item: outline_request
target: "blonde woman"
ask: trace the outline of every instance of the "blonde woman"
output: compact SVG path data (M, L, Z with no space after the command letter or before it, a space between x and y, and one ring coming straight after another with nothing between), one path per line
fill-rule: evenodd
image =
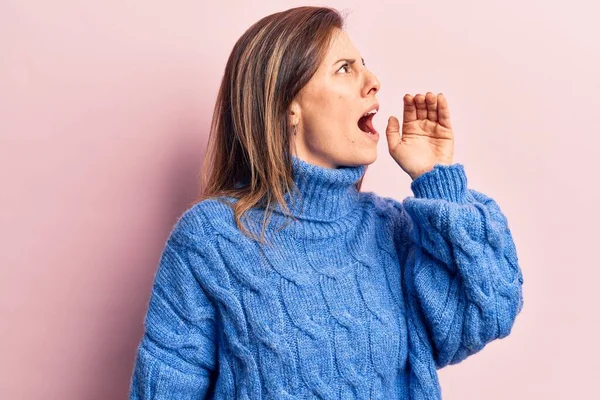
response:
M404 95L403 123L390 116L386 131L389 153L401 169L411 177L413 195L401 202L359 190L367 166L376 160L379 135L372 125L380 83L366 65L343 28L343 19L334 8L297 7L265 17L249 28L235 44L226 66L214 111L205 166L204 195L188 208L173 227L162 254L148 308L131 381L130 399L437 399L442 397L436 370L461 361L484 348L488 342L508 335L523 304L522 289L523 279L507 220L494 200L468 187L464 167L453 160L454 139L447 102L443 94Z

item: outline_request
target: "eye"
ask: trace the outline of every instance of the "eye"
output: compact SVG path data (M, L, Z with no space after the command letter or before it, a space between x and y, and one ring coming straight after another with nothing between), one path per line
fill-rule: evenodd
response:
M348 63L344 63L340 68L339 70L338 68L338 72L344 69L346 69L346 72L344 73L347 73L350 66Z

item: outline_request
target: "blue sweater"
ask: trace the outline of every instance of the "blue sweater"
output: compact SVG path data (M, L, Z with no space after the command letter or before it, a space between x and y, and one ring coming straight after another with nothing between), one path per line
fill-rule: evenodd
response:
M286 196L298 220L279 230L285 217L277 207L266 233L271 245L261 247L237 229L231 208L225 203L233 198L203 200L184 212L173 227L162 253L144 321L145 330L136 352L129 399L429 399L442 398L436 369L459 362L482 349L488 342L508 335L523 305L522 290L523 278L507 220L494 200L468 187L463 165L439 165L410 183L413 194L400 202L368 192L358 192L354 185L365 172L365 166L327 169L293 157L294 179L304 201L294 203ZM260 234L264 210L252 209L248 215L252 232Z

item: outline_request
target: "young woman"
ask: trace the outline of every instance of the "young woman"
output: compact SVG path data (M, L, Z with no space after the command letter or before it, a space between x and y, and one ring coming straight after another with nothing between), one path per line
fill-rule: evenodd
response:
M205 194L184 212L173 228L162 253L145 320L145 331L138 348L131 383L130 399L441 399L436 369L459 362L482 349L488 342L508 335L523 305L522 288L523 279L507 220L494 200L468 187L463 165L453 162L453 136L447 102L442 94L405 95L402 131L398 119L389 117L386 133L390 156L411 179L412 196L401 202L359 190L367 166L376 160L379 135L372 125L380 84L344 31L341 14L331 8L301 7L267 16L248 29L236 43L228 60L215 108L205 167Z

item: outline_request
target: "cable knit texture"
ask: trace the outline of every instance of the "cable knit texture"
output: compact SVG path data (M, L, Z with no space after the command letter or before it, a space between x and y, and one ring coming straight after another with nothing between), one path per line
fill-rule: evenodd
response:
M459 362L482 349L488 342L508 335L523 304L522 289L523 279L507 220L494 200L468 187L463 165L438 165L410 183L414 195L401 202L354 188L367 167L323 168L293 157L294 180L303 200L292 204L293 196L286 197L297 220L281 229L281 224L289 220L277 207L266 233L270 244L263 247L237 230L229 198L204 200L185 211L174 225L161 256L144 322L145 330L138 347L130 387L130 400L169 399L438 399L442 397L436 369ZM248 214L252 232L259 233L265 210L253 209Z

